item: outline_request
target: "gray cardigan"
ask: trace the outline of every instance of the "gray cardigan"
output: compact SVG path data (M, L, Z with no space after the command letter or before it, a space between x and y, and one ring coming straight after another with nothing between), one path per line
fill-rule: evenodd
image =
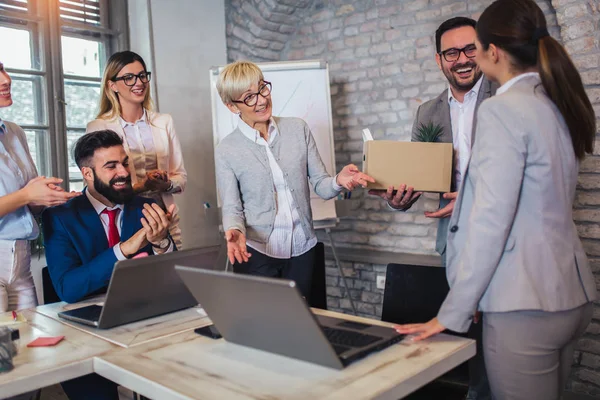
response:
M219 144L215 152L216 175L219 194L222 204L223 226L224 230L237 229L244 233L248 239L266 244L273 227L276 214L276 200L273 179L265 147L250 141L237 127L233 132L224 138ZM298 118L287 118L273 117L278 129L278 134L269 146L283 173L299 213L305 234L309 238L314 235L310 202L309 179L317 195L324 199L331 199L339 193L333 189L332 178L327 172L318 152L313 136L306 122Z

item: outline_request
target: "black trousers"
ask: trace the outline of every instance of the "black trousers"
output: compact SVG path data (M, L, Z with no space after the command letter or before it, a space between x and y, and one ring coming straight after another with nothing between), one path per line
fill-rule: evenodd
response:
M270 257L253 249L248 247L248 252L252 254L248 262L242 263L234 263L233 268L234 272L237 273L287 279L295 281L298 288L310 305L310 297L313 271L315 260L315 247L301 255L287 259L281 259Z

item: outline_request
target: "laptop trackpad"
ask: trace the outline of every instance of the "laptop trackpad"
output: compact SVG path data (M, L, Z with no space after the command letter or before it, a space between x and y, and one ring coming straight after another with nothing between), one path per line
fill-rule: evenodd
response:
M68 317L84 320L95 322L99 320L102 310L102 306L96 305L91 305L89 306L83 307L59 313L59 316Z

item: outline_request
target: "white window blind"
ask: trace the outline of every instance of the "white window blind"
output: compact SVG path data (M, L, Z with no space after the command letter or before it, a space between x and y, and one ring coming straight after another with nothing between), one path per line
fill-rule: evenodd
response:
M0 0L0 11L23 12L28 12L28 1L26 0Z
M86 24L95 25L102 25L101 10L100 0L60 0L60 18L67 21L75 21Z

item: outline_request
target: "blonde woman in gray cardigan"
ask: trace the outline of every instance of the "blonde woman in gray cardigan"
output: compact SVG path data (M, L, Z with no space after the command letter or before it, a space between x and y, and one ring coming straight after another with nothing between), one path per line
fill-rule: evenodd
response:
M313 227L310 202L309 179L317 195L325 199L333 198L344 188L351 190L358 186L366 186L367 182L375 182L372 178L360 172L356 166L347 164L336 177L330 177L320 157L310 130L306 122L298 118L272 117L271 83L266 81L258 66L249 62L235 62L225 67L219 76L217 87L221 99L231 112L239 115L238 127L220 142L216 150L216 172L229 257L235 272L249 274L290 279L295 281L302 294L308 299L314 261L314 250L317 240Z

